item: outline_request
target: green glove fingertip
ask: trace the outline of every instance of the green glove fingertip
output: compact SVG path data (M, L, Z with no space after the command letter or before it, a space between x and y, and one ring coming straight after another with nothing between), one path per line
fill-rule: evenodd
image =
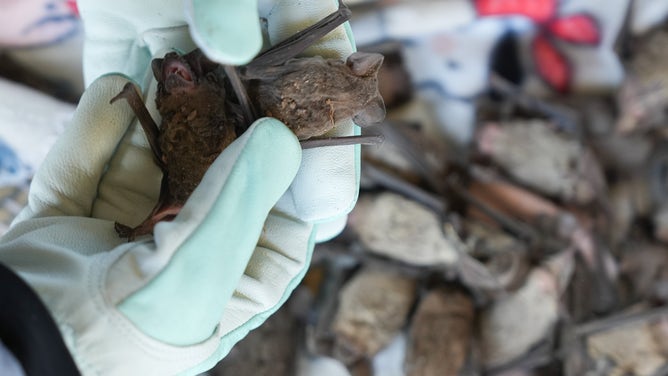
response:
M191 35L193 39L209 58L223 64L240 65L248 63L260 50L263 44L258 11L257 0L235 0L231 1L219 0L193 0L187 12Z

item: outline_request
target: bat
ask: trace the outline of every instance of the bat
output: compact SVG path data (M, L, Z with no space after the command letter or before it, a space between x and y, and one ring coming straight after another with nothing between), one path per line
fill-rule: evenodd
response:
M260 54L247 65L240 67L224 66L211 61L198 49L184 55L171 52L152 61L151 67L158 84L156 105L162 119L159 127L153 120L134 84L128 83L110 103L124 98L133 110L146 135L156 163L163 173L158 202L145 221L133 228L116 222L115 229L119 236L132 241L138 236L151 234L155 225L160 221L173 220L217 156L260 116L269 116L279 119L292 130L305 147L377 142L377 136L357 136L328 139L318 139L333 128L340 120L351 119L361 126L377 123L383 120L385 113L383 100L378 91L377 74L384 58L380 54L355 52L344 61L319 57L295 57L313 43L349 19L350 11L340 0L338 10L316 23Z

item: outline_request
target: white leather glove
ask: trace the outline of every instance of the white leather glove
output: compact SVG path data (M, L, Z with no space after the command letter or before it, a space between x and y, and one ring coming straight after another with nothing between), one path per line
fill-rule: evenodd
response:
M265 320L287 297L305 271L313 245L313 226L271 208L290 184L300 165L301 148L290 130L275 119L261 119L221 154L175 220L157 224L153 238L128 243L114 232L113 220L135 224L153 207L161 176L150 163L135 163L152 157L145 148L143 134L128 106L109 105L109 100L121 90L127 79L116 74L95 81L85 93L70 125L51 151L35 176L31 188L28 207L22 211L0 243L0 261L14 270L35 289L50 310L79 368L84 374L157 375L201 372L211 367L228 352L232 345Z

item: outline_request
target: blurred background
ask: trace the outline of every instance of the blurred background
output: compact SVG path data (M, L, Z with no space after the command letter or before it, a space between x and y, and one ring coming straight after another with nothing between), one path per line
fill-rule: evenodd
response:
M316 247L309 273L284 307L234 348L209 375L668 375L668 93L668 1L647 0L347 0L353 14L351 25L359 50L379 52L385 56L378 83L388 111L385 122L367 131L385 135L383 145L362 148L362 186L358 202L342 235ZM0 1L0 144L0 234L25 204L31 177L58 135L66 128L83 88L81 73L82 28L74 1ZM272 1L262 0L261 7L270 13Z

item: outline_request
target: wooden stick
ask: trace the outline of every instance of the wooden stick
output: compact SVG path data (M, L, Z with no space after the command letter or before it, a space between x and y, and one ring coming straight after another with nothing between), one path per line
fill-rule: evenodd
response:
M659 318L668 315L668 305L664 305L658 307L649 309L641 312L628 313L624 313L607 317L602 319L591 321L587 323L581 324L575 327L574 331L576 336L587 336L621 326L635 323L641 321L647 321Z
M577 122L573 113L568 109L551 104L532 96L526 94L509 82L497 74L490 74L489 83L492 88L521 106L527 109L539 112L550 118L556 125L567 132L574 133L578 131Z
M446 203L439 197L426 191L374 166L370 163L364 163L362 167L365 174L369 176L373 181L385 188L408 197L426 206L435 212L440 216L444 216L446 211Z
M351 18L351 11L339 0L337 10L315 24L297 33L273 46L253 59L245 68L250 71L255 67L263 67L282 64L289 59L294 57L321 38Z
M358 136L346 136L338 137L316 138L300 141L302 149L307 149L331 146L340 146L360 144L365 145L376 145L380 144L384 141L384 137L381 135L362 135Z

